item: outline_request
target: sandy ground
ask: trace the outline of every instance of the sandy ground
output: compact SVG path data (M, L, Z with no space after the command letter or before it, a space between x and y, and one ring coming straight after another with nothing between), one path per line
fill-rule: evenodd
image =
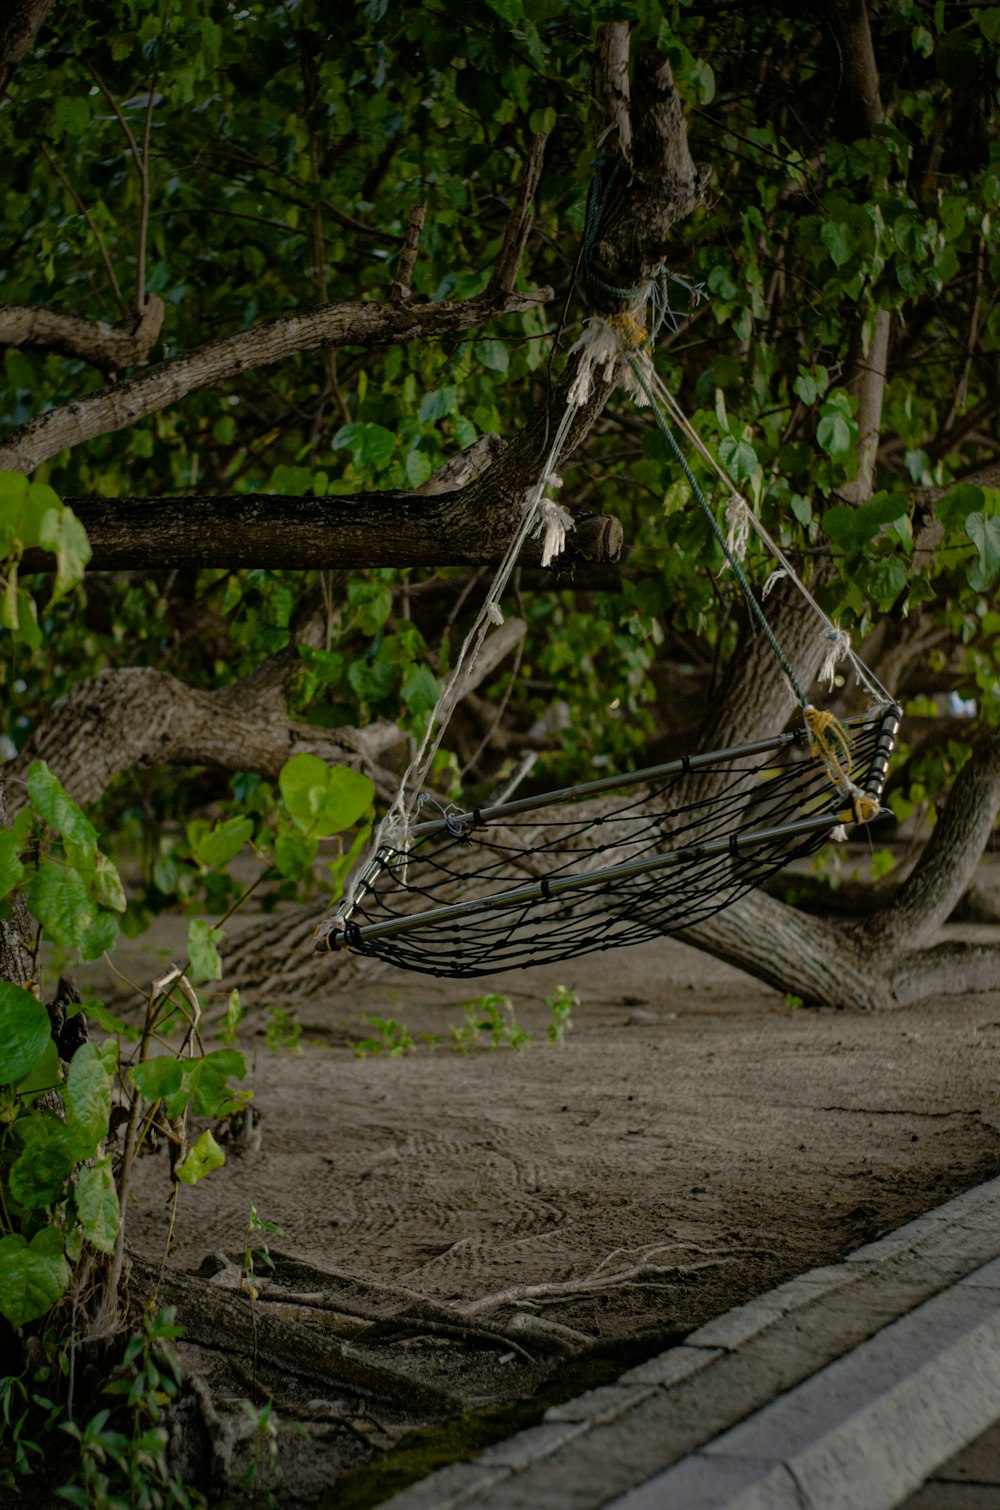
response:
M340 1474L384 1453L413 1425L532 1395L576 1356L636 1358L807 1267L830 1260L1000 1170L1000 991L876 1015L789 1008L781 995L673 940L483 982L479 992L504 991L533 1042L520 1048L453 1047L450 1030L465 1023L466 986L375 969L349 996L302 1005L300 1053L268 1049L257 1016L246 1030L256 1124L245 1146L232 1148L225 1168L180 1196L168 1263L190 1274L212 1253L239 1264L250 1209L283 1232L267 1236L278 1268L260 1307L341 1338L415 1381L413 1399L357 1389L304 1387L286 1406L312 1434L308 1451L294 1447L279 1504L320 1504ZM131 1239L140 1254L159 1261L169 1220L167 1163L162 1152L143 1160L129 1215ZM374 1034L372 1016L404 1025L417 1047L399 1057L354 1054L352 1045ZM546 1043L547 997L561 981L580 996L563 1043ZM449 1390L450 1402L435 1408L418 1399L420 1381ZM213 1350L192 1346L188 1365L211 1374ZM377 1490L358 1495L329 1504L375 1503Z

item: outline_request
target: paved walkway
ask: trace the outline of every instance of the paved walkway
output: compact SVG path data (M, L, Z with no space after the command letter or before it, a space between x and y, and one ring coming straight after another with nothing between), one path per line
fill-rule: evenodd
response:
M540 1424L486 1450L474 1462L450 1466L385 1502L389 1510L767 1510L1000 1510L1000 1178L964 1194L832 1266L815 1269L696 1330L684 1343L623 1374L619 1381L551 1409Z

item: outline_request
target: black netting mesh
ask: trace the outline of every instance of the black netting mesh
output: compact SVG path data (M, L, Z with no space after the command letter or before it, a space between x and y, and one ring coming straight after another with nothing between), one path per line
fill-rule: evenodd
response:
M785 736L551 794L417 824L408 854L382 848L368 864L348 917L327 930L318 947L348 948L410 970L444 976L472 977L632 944L691 926L725 907L792 861L821 847L837 823L854 821L849 802L835 789L823 764L810 754L805 730ZM900 714L894 706L869 719L850 721L853 783L869 796L880 799Z

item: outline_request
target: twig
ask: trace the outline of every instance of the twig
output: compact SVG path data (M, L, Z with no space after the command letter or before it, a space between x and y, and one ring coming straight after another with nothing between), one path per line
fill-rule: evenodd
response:
M143 144L140 148L128 122L110 90L91 63L85 59L84 66L105 98L115 115L123 131L133 158L140 183L141 199L137 260L135 309L137 317L141 317L145 306L145 262L149 209L149 189L148 156L156 76L150 81L143 130Z
M145 307L145 267L150 199L149 184L149 160L152 118L157 75L150 79L143 133L142 159L140 168L141 202L137 253L136 314L140 319Z
M547 137L545 133L536 133L532 139L499 253L485 295L487 299L512 292L531 226L531 206L540 181L544 153Z
M39 142L42 154L81 213L95 240L116 300L123 316L128 316L129 311L120 289L104 240L89 211L75 188L56 162L45 143Z
M413 272L418 253L420 237L424 223L426 212L426 204L418 204L411 207L408 218L404 241L399 257L396 276L390 285L390 299L394 302L403 302L411 297L411 286Z

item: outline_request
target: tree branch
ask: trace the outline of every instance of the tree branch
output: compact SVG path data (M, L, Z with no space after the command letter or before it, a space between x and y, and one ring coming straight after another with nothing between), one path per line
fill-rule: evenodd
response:
M53 0L7 0L0 23L0 94L4 91L19 62L30 47L53 5Z
M856 478L839 492L846 502L858 505L871 496L880 437L883 400L887 373L891 327L891 312L885 308L877 310L868 350L864 351L864 327L859 320L852 342L847 387L858 399L858 472ZM871 135L883 118L878 72L872 40L866 0L832 0L832 14L843 65L843 81L839 104L840 134L844 141Z
M889 904L864 924L864 935L876 949L887 949L899 954L929 940L954 910L970 882L992 832L1000 809L1000 730L981 739L957 777L917 865Z
M841 139L852 140L863 135L870 135L883 118L878 72L872 41L866 0L831 0L832 20L841 54L843 87L840 101Z
M592 76L591 103L591 121L595 143L599 146L607 145L612 152L619 152L627 161L630 156L632 125L629 109L630 89L628 70L629 56L629 26L627 22L603 23L598 29Z
M21 752L3 770L9 804L14 815L21 804L20 787L33 760L44 759L77 802L87 806L99 800L115 776L132 766L207 765L224 770L251 770L273 779L292 755L308 751L333 764L344 764L369 774L382 798L395 796L397 776L382 767L379 760L407 738L398 726L384 719L362 728L329 729L289 721L286 708L288 669L295 656L281 651L248 676L227 687L212 691L194 688L153 667L108 669L74 686L53 708ZM527 628L523 620L510 618L493 637L466 690L473 692L522 641ZM310 638L308 623L302 637Z
M626 187L619 191L604 217L600 238L590 250L590 266L601 287L601 303L612 312L630 307L635 301L634 289L645 287L662 268L668 251L670 229L704 201L709 171L695 167L690 154L682 105L675 89L669 62L657 52L644 52L637 57L632 85L630 165L632 176ZM620 87L620 46L611 47L618 33L609 38L608 66L613 72L605 88L603 110L614 110L614 122L620 124L620 102L611 102ZM609 289L621 289L620 297L610 293Z
M415 305L374 302L334 304L273 319L244 332L218 339L172 358L95 395L60 406L13 430L0 445L0 468L29 472L61 451L114 431L124 429L184 398L189 393L225 382L250 369L273 364L295 354L329 345L378 346L425 340L479 326L504 314L531 309L552 296L547 288L526 295L510 294L499 300L480 298L454 303Z
M394 491L324 498L274 495L195 496L158 499L66 499L87 530L93 553L89 570L146 570L156 568L260 568L301 570L496 564L507 550L515 514L497 476L492 487L472 485L457 492L428 495ZM624 536L619 521L608 515L580 519L557 563L562 571L581 563L606 563L618 560ZM24 553L24 571L51 571L52 557L39 549ZM529 541L521 560L535 566L541 560L541 541Z
M100 368L118 371L145 363L161 331L164 313L164 302L156 295L149 295L141 319L113 324L47 308L0 304L0 345L25 348L54 353L87 362Z
M545 133L536 133L531 142L500 251L485 296L499 298L512 293L531 226L531 208L540 181L546 138Z

